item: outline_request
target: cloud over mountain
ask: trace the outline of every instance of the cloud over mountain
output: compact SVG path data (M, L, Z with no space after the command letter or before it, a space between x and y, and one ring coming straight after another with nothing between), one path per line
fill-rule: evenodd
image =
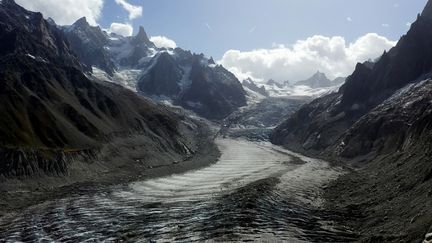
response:
M109 29L110 32L120 35L125 36L131 36L133 33L133 28L130 24L116 23L112 23Z
M173 48L173 49L177 47L177 45L175 41L168 38L164 36L153 36L149 39L157 46L155 47L162 48Z
M375 33L369 33L348 44L342 36L327 37L316 35L305 40L300 40L291 46L281 45L276 45L271 49L258 49L244 52L237 50L230 50L225 53L219 62L231 71L240 79L244 79L250 77L259 80L263 80L274 79L278 81L290 80L294 81L306 79L318 70L327 74L331 78L349 75L354 69L355 65L359 62L363 62L369 59L374 59L380 56L384 50L388 50L397 43Z
M58 24L63 25L68 25L74 23L78 19L84 16L86 17L88 22L92 25L96 25L101 13L104 1L102 0L36 0L16 0L17 3L29 10L34 11L40 12L46 17L50 17L54 19Z

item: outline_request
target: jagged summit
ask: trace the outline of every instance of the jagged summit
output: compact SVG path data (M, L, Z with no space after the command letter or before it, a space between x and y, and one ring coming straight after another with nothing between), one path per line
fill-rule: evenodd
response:
M133 38L132 42L135 46L136 45L143 43L149 46L152 46L153 44L149 39L147 34L143 26L141 26L140 25L138 34L134 37Z
M88 26L89 24L87 21L86 17L83 17L79 19L72 25L81 26Z
M331 80L329 80L325 74L319 71L317 71L311 78L301 81L297 82L296 85L303 85L308 86L312 88L317 88L328 87L332 86Z

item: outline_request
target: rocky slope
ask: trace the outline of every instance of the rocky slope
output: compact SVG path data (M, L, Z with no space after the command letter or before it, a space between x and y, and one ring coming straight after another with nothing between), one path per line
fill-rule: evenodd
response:
M215 64L213 59L186 51L179 48L173 49L157 48L149 39L143 27L140 27L139 33L132 37L125 37L114 34L109 34L103 31L98 27L91 27L83 18L72 25L63 28L70 42L72 50L78 54L79 60L87 66L99 69L94 72L96 77L116 82L120 79L121 84L126 84L137 91L157 100L167 99L174 103L210 119L223 119L238 108L246 105L245 91L236 77L221 66ZM130 74L131 70L138 73L131 78L126 77L127 81L122 80L123 73ZM101 76L100 69L107 74Z
M432 69L432 1L429 1L425 9L406 35L402 37L398 44L375 63L358 64L354 72L338 92L318 99L303 107L287 121L275 129L271 137L272 142L283 145L295 150L346 162L360 169L341 178L328 191L327 197L332 201L332 207L357 217L350 221L351 226L356 227L365 239L383 241L420 241L432 223L431 198L430 189L432 185L430 173L431 168L430 137L429 133L431 120L430 112L431 96L430 73ZM340 203L343 207L334 207Z
M96 66L105 71L112 76L117 68L110 58L109 51L103 47L109 43L106 36L99 27L93 27L89 25L85 17L83 17L70 27L64 29L65 34L68 39L72 49L86 69L86 71L92 72L92 66Z
M94 175L89 168L95 167L95 173L104 168L105 174L117 171L134 161L141 166L145 166L149 163L169 164L187 159L197 151L198 125L184 117L155 104L117 85L89 80L83 73L83 69L63 32L54 25L45 20L41 14L28 11L20 7L12 0L1 0L0 5L0 160L0 177L2 183L11 178L24 178L66 175L74 172L76 179L80 181L80 174L87 174L87 179ZM109 161L109 158L119 158L118 162ZM77 170L77 163L82 166ZM141 149L135 152L134 147Z
M201 56L195 56L191 66L189 77L191 82L189 86L185 88L179 96L177 102L188 109L190 109L205 117L212 119L221 119L226 117L232 113L238 108L247 105L246 101L245 92L241 84L235 76L219 65L203 63Z

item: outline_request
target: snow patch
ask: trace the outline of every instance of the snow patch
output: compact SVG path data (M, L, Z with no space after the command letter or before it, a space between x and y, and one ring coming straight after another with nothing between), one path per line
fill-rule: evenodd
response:
M142 72L141 70L137 70L133 69L122 70L115 72L113 76L109 76L106 72L98 68L94 67L92 68L93 72L93 77L94 77L100 80L114 83L119 84L135 92L136 93L138 80Z

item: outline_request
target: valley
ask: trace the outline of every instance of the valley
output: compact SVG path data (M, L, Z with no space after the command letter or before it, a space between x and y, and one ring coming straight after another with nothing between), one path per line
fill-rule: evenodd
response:
M415 20L406 24L406 33L396 42L374 33L367 33L350 44L341 36L328 37L317 35L286 45L273 42L271 50L261 47L245 51L248 42L238 50L228 49L219 59L179 47L176 42L164 36L154 36L160 23L149 22L149 28L132 21L142 15L143 9L124 0L116 0L111 5L98 1L95 15L84 13L77 18L65 20L47 9L64 7L45 1L0 0L0 242L316 242L432 242L432 0L428 0L425 7ZM187 28L173 31L183 37L179 43L202 50L204 42L218 52L228 36L233 40L245 34L229 35L205 21L199 28L195 21L190 27L201 34L186 35ZM113 5L129 13L124 23L113 22L109 28L100 19L113 18ZM390 24L381 24L382 29L394 30ZM265 27L275 35L284 31ZM353 18L344 16L348 25L354 24ZM403 11L395 3L392 11ZM248 32L262 31L259 25ZM224 27L233 31L233 22ZM179 23L171 23L164 28L172 28ZM277 13L277 4L269 5ZM293 35L302 32L294 28Z

